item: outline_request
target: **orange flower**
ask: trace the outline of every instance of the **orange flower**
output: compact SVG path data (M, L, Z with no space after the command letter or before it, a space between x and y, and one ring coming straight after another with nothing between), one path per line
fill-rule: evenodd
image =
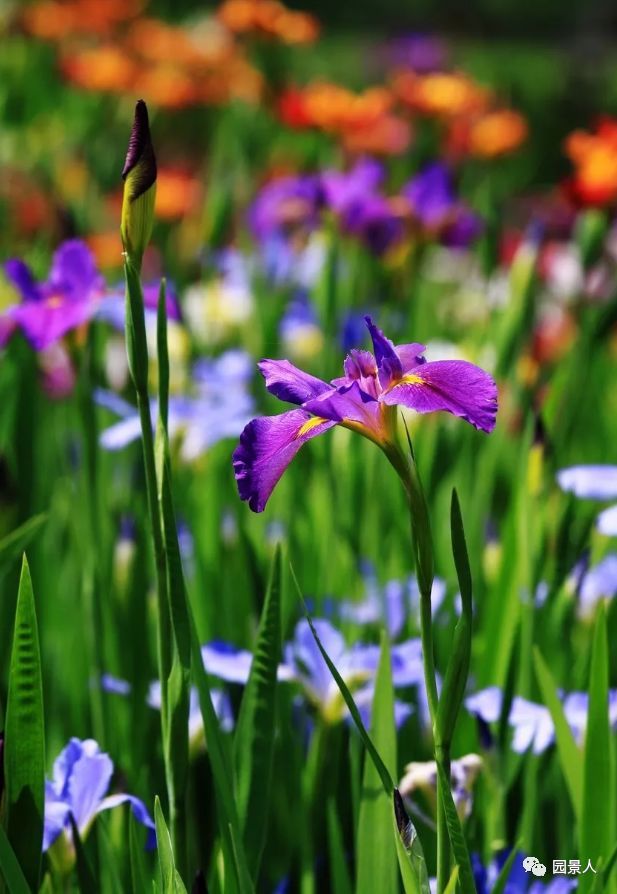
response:
M121 267L123 263L123 248L119 231L116 227L113 231L89 235L85 240L92 252L95 258L98 267L103 270L108 270Z
M370 126L347 130L343 136L343 145L347 151L354 154L397 155L403 153L410 146L412 135L412 128L408 122L392 114L385 114Z
M201 185L200 181L181 169L173 168L159 168L157 174L157 188L155 206L155 214L158 219L169 221L181 218L188 214L198 204L201 194Z
M523 143L527 136L528 128L524 117L516 111L508 109L495 109L470 120L466 117L456 118L449 122L446 144L446 148L450 155L457 157L468 155L486 159L496 158L514 151Z
M184 108L199 101L199 85L194 77L182 70L171 65L162 64L138 71L133 86L133 92L143 96L145 100L155 106L170 108Z
M290 10L277 0L226 0L218 10L218 18L234 34L263 36L276 39L284 43L293 44L309 43L315 40L319 32L319 25L316 19L309 14Z
M71 82L87 90L98 91L123 92L132 88L136 74L136 65L120 48L110 45L104 45L100 47L76 51L64 57L60 63L63 74Z
M214 23L215 27L206 29L199 27L188 32L185 28L171 26L156 19L141 18L133 23L126 37L125 43L130 50L146 60L156 63L173 63L179 66L196 69L208 65L217 65L224 61L233 51L232 39L220 26Z
M393 90L402 102L413 110L426 115L446 118L480 112L486 108L491 98L490 91L476 83L465 74L457 72L448 73L438 72L421 75L408 71L402 71L394 75L393 82Z
M605 118L599 122L595 134L577 130L568 137L565 146L565 151L575 166L575 172L569 184L569 190L575 199L585 205L605 205L613 203L617 198L617 120Z
M481 158L494 158L498 156L507 154L517 149L526 139L528 132L527 123L521 114L513 110L503 109L487 113L472 124L470 132L469 143L470 153Z
M76 34L95 34L105 36L110 34L118 24L137 15L143 5L143 0L85 0L72 0L72 2L58 2L58 0L43 0L43 2L28 5L24 10L21 17L22 23L27 32L43 39L58 41Z

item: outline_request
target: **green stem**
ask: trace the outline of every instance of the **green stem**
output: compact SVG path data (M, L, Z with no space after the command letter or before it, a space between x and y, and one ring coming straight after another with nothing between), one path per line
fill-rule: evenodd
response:
M415 463L411 454L411 444L409 455L397 444L383 448L403 483L410 510L412 533L416 556L418 583L420 594L420 621L424 676L433 734L435 759L443 765L449 780L450 774L449 744L442 741L437 719L439 698L437 690L433 639L431 598L434 570L434 558L432 537L427 504ZM441 894L447 885L450 872L450 853L449 836L440 783L438 776L437 790L437 893Z
M159 506L152 419L148 389L148 357L142 289L139 276L139 269L134 260L127 256L125 262L127 321L127 349L130 373L136 392L141 427L143 456L148 508L151 525L157 581L157 635L159 675L161 691L161 723L164 753L166 785L171 814L172 836L176 845L177 813L178 795L175 791L173 765L168 746L168 681L172 665L172 647L167 584L167 566ZM181 848L177 854L184 853Z

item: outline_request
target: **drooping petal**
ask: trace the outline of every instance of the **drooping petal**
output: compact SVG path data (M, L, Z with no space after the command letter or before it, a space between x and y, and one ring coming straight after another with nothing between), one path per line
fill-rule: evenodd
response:
M284 655L286 664L294 669L297 677L312 694L314 698L322 707L327 704L334 681L316 642L307 619L301 619L296 626L292 642L286 645ZM321 644L335 665L340 669L341 660L345 654L345 642L342 634L325 619L315 618L313 623Z
M303 410L298 409L279 415L254 419L245 427L240 438L240 442L233 454L233 465L240 498L247 501L254 512L262 512L266 503L276 484L288 465L304 443L332 427L336 422L319 420Z
M96 813L100 803L108 790L113 772L113 764L110 757L105 753L100 751L98 744L93 740L86 740L81 743L81 754L78 760L74 763L68 782L68 801L76 823L79 829L86 827Z
M583 499L590 499L605 500L617 498L617 465L597 465L579 465L566 468L557 472L557 480L561 489Z
M130 804L132 812L136 820L146 827L148 831L148 835L146 847L150 850L154 849L156 845L156 840L155 825L144 803L137 797L129 794L121 793L104 798L99 804L96 810L96 815L106 810L111 809L126 803Z
M61 800L55 799L51 783L46 782L44 818L43 845L43 852L46 852L63 831L67 823L70 812L70 808L68 804Z
M24 301L39 301L42 297L41 292L28 265L20 259L16 258L12 258L7 260L4 265L4 272L11 285L17 290Z
M248 681L253 655L247 650L237 649L230 644L218 641L202 646L201 653L205 668L208 673L228 682L244 684Z
M401 362L393 344L373 322L370 316L366 316L365 321L372 340L379 379L382 389L387 389L393 381L399 379L403 374L403 370Z
M406 374L405 380L395 384L379 398L388 405L401 405L422 413L445 410L468 421L476 428L488 433L494 429L497 410L497 388L492 378L482 369L466 361L436 361L423 364Z
M56 299L48 299L38 302L25 302L15 307L13 311L12 318L17 325L21 327L26 337L36 351L44 350L70 331L78 327L89 320L95 314L96 306L94 302L80 301L70 301L62 297Z
M617 536L617 504L606 509L597 516L596 525L598 531L607 536Z
M264 359L257 366L264 377L267 390L281 400L300 405L313 398L327 391L331 390L331 386L319 379L299 369L287 360L274 360Z

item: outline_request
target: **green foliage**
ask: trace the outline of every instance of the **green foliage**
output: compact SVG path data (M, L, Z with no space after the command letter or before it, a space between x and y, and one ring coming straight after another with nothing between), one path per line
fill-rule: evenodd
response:
M3 756L6 796L6 826L7 836L32 892L38 890L43 831L45 751L41 665L35 605L29 567L24 554L18 594L10 669Z

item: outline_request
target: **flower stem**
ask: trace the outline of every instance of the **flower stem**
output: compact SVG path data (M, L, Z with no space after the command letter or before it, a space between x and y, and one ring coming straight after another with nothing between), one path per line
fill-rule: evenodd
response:
M408 453L398 444L389 445L383 449L403 483L410 511L413 544L416 556L416 566L420 596L420 621L424 676L433 735L435 760L443 764L448 780L450 775L449 743L443 743L438 722L438 693L437 689L433 639L431 598L434 572L434 554L429 514L424 493L411 449L411 442ZM437 787L437 893L441 894L447 886L450 872L450 853L449 836L440 783L438 776Z

